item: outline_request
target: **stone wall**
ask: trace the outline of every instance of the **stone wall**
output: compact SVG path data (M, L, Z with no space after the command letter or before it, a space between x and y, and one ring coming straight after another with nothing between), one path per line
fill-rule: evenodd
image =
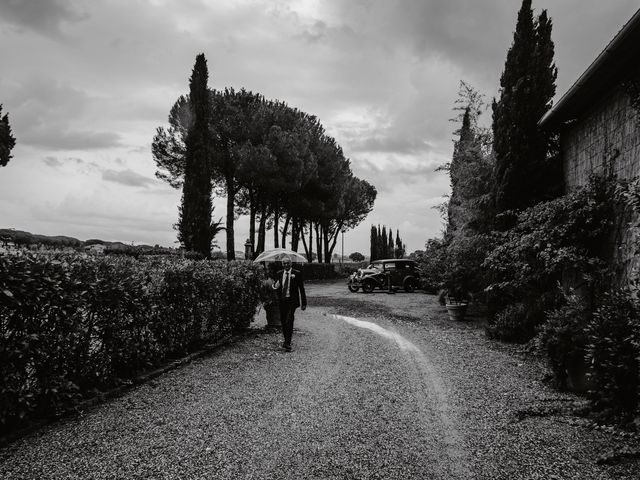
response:
M619 87L608 96L597 102L561 135L561 141L565 186L566 190L570 191L586 183L591 173L615 173L619 179L629 180L640 175L640 113L632 105L631 97L624 88ZM640 265L637 257L638 239L628 227L629 222L634 220L622 211L611 237L610 250L612 259L619 267L621 280L628 278L632 271Z

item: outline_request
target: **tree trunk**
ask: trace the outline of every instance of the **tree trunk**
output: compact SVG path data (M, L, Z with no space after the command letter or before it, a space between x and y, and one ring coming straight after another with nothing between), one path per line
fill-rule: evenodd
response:
M256 232L255 226L256 218L256 206L255 193L251 190L249 196L250 209L249 222L250 220L249 231L249 239L252 245L252 248L254 253L253 258L255 258L256 246L255 240Z
M291 218L289 214L287 214L283 228L282 234L281 241L282 248L286 248L286 239Z
M330 240L331 245L329 249L329 256L333 255L333 252L335 248L337 241L341 233L343 225L341 224L335 229L334 234ZM341 256L342 261L344 261L344 258L343 260Z
M322 233L321 235L322 230L320 225L317 221L314 226L315 226L316 240L316 246L318 262L321 263L323 262L323 258L322 237Z
M267 213L267 209L266 204L261 205L260 219L258 233L258 244L256 250L256 254L262 253L265 249L266 225Z
M308 262L312 263L313 259L313 225L310 220L308 225L309 233L309 242L307 246L306 240L304 234L304 221L302 224L302 235L301 235L303 242L304 247Z
M329 250L329 230L328 225L324 225L322 229L322 236L324 252L324 262L327 263L331 263L331 256Z
M274 236L274 248L279 248L279 217L278 206L276 205L275 204L273 213L274 217L274 222L273 226Z
M226 177L227 193L227 208L226 231L227 260L235 260L235 250L234 227L234 217L235 195L235 187L233 178Z
M294 218L292 222L291 241L291 249L296 252L297 252L299 246L300 226L300 221L296 218Z

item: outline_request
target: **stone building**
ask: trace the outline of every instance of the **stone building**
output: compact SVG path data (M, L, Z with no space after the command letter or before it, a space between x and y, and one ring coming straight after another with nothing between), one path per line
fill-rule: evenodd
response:
M631 180L640 175L640 10L638 10L594 61L557 103L540 121L540 126L559 133L564 176L565 190L570 191L587 182L591 173L615 173L619 179ZM616 231L612 233L612 258L621 268L623 278L628 276L634 268L638 267L637 254L637 239L633 231L628 228L629 218L620 218Z

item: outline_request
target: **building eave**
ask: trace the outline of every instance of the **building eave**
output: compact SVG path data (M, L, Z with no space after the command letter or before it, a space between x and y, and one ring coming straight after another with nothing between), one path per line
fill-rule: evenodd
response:
M554 130L566 123L577 119L586 109L610 90L626 79L632 71L636 69L640 55L640 8L631 18L578 79L551 109L540 119L539 124L542 128Z

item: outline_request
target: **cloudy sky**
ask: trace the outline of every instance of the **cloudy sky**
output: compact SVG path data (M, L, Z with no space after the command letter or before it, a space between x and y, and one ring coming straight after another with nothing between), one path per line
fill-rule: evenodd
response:
M8 113L17 143L11 162L0 170L0 227L21 229L36 233L175 246L175 230L180 193L157 179L149 146L156 128L165 124L169 110L178 96L188 91L188 80L197 54L203 52L208 60L211 88L244 87L318 116L351 160L353 173L378 187L378 196L374 209L361 226L345 235L345 255L357 250L367 254L370 224L383 224L399 230L410 251L423 248L426 238L438 235L443 225L433 206L442 202L449 189L447 175L433 171L452 156L452 124L448 121L462 79L490 97L495 95L521 0L77 0L0 0L0 102ZM553 20L559 95L563 94L640 6L639 0L533 0L536 12L545 7ZM241 250L249 228L243 217L236 224L236 246ZM218 199L216 212L224 213L223 199Z

